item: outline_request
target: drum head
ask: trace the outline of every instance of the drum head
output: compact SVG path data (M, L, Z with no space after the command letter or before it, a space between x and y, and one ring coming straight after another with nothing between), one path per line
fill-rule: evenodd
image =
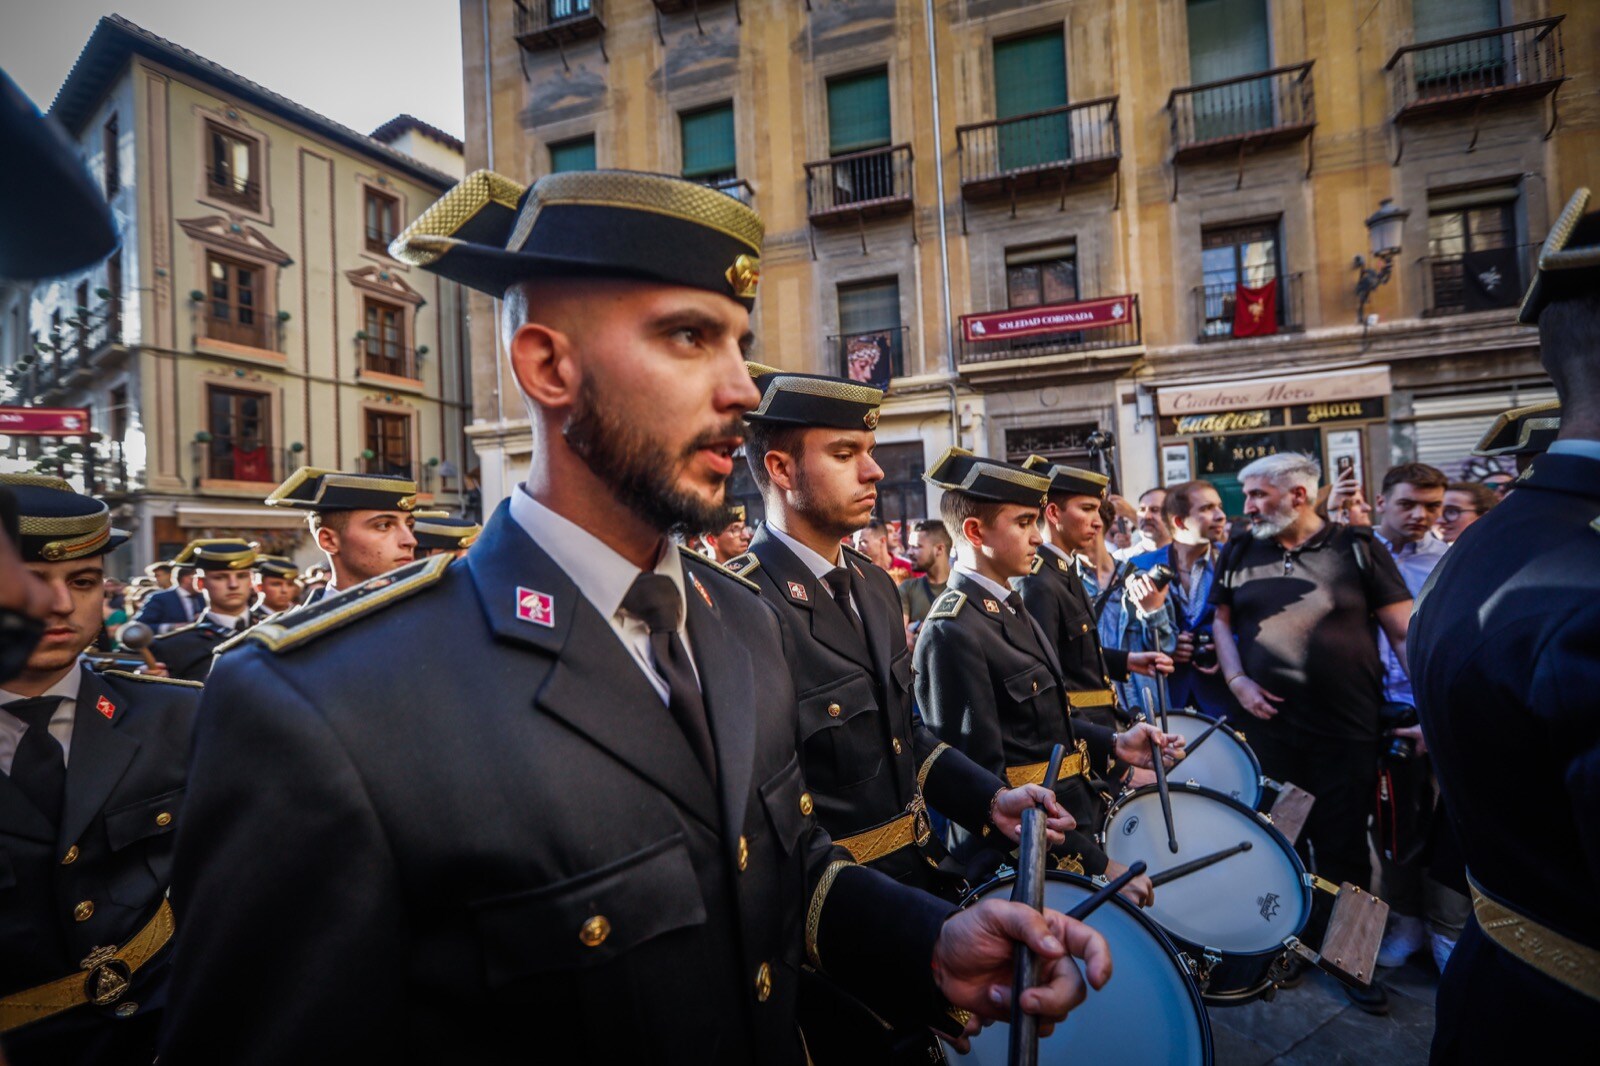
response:
M1177 785L1191 780L1201 786L1232 797L1252 808L1259 808L1262 795L1261 772L1258 760L1248 746L1239 740L1229 726L1225 725L1216 730L1192 757L1187 757L1169 772L1169 780ZM1193 713L1174 711L1169 714L1167 731L1181 735L1191 744L1212 725L1214 719Z
M1158 791L1150 785L1121 797L1108 813L1104 847L1108 857L1126 866L1143 859L1151 875L1249 840L1253 848L1157 888L1155 904L1144 913L1171 935L1191 945L1215 948L1226 954L1247 955L1280 950L1284 939L1302 933L1310 912L1310 891L1303 882L1304 867L1280 835L1237 800L1206 790L1187 787L1170 789L1170 798L1179 853L1170 852Z
M1116 896L1088 918L1088 924L1106 938L1114 961L1113 977L1101 991L1089 990L1087 999L1048 1037L1039 1041L1040 1064L1080 1064L1086 1062L1164 1063L1209 1065L1213 1059L1209 1021L1195 985L1169 941L1135 907ZM971 1040L972 1050L964 1056L947 1047L949 1061L994 1066L1007 1066L1009 1025L996 1022ZM1095 891L1086 878L1051 870L1046 887L1046 906L1065 912ZM1015 875L1007 875L976 890L966 904L985 898L1009 899Z

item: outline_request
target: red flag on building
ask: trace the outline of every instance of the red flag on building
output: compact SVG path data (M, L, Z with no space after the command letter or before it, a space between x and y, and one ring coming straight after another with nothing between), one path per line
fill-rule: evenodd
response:
M1233 332L1234 337L1249 337L1275 334L1278 330L1278 317L1276 311L1277 289L1277 279L1273 278L1260 287L1251 287L1241 284L1236 287Z
M236 446L234 450L234 480L261 482L273 480L269 453L265 447L258 447L254 449L247 449Z

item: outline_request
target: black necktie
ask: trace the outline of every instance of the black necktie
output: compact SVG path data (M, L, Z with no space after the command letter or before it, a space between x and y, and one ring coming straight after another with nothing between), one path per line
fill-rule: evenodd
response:
M242 616L236 620L233 626L234 633L241 633L247 630L250 626L248 616Z
M53 826L59 823L66 782L66 766L63 748L48 730L49 721L61 704L61 697L52 696L20 700L6 704L3 709L25 723L28 727L17 747L13 760L10 777Z
M666 576L654 573L642 573L635 581L622 601L621 608L645 622L650 632L649 640L653 664L669 688L668 707L708 776L715 778L715 757L702 696L689 655L677 632L682 601L676 585Z
M862 621L854 608L851 595L852 581L849 571L843 567L837 567L823 576L823 580L830 590L837 605L849 621L859 637L866 639Z
M1019 617L1022 615L1024 608L1020 592L1014 590L1005 598L1005 602Z

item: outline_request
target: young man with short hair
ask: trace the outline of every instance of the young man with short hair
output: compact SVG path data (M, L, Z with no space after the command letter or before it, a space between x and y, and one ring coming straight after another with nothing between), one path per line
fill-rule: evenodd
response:
M387 475L357 474L302 466L264 500L267 506L298 508L307 512L307 522L317 542L329 560L333 577L323 588L313 590L306 600L307 605L414 561L417 544L414 532L417 486L412 480Z
M298 604L301 592L297 583L299 576L298 566L290 559L280 556L258 554L255 569L255 583L260 599L251 611L252 620L258 622L278 613L291 609Z
M725 565L748 550L752 537L746 522L746 507L739 504L727 507L727 521L716 529L701 534L700 539L713 561Z
M194 540L188 544L178 558L180 562L191 562L197 569L206 606L194 622L159 635L150 643L150 651L167 669L171 677L198 682L207 680L218 645L250 628L257 621L250 617L250 606L255 597L254 568L257 557L253 544L236 538Z
M1454 544L1468 528L1491 510L1502 499L1493 489L1479 482L1458 481L1449 483L1446 489L1444 501L1436 531L1441 540L1448 545Z
M19 513L17 549L30 576L45 586L41 637L16 676L0 681L0 844L5 857L4 921L0 923L0 1047L16 1066L64 1063L106 1066L153 1061L170 968L174 915L166 901L176 832L181 822L192 731L199 699L199 687L146 674L94 669L84 657L102 627L103 556L125 544L129 534L113 528L105 502L72 491L64 480L34 475L0 475L0 484L14 494Z
M171 568L173 577L170 585L152 594L146 598L134 620L148 625L158 634L192 623L204 611L204 598L194 586L196 571L192 565L182 562L181 555Z
M1036 783L1051 787L1078 826L1055 851L1065 868L1092 875L1119 872L1091 836L1102 812L1089 780L1120 762L1151 766L1149 739L1154 737L1174 759L1182 749L1181 737L1168 738L1146 723L1122 733L1071 714L1061 662L1052 644L1008 582L1030 573L1041 539L1037 520L1051 483L1044 474L952 447L924 476L946 491L939 505L944 521L960 540L949 585L922 625L915 651L917 704L933 734L1011 784ZM985 844L956 825L948 833L956 855L969 856ZM1044 782L1046 764L1056 743L1067 750L1058 781ZM1132 881L1126 895L1147 905L1154 894L1147 877Z
M953 541L943 522L936 518L919 521L912 526L915 536L913 564L923 573L903 583L897 588L906 626L920 626L933 604L944 591L949 579L953 547Z

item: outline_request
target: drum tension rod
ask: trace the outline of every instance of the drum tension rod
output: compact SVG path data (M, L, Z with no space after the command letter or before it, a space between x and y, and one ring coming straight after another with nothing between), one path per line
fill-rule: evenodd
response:
M1336 896L1340 893L1340 886L1317 875L1309 872L1304 875L1304 883L1308 886Z

